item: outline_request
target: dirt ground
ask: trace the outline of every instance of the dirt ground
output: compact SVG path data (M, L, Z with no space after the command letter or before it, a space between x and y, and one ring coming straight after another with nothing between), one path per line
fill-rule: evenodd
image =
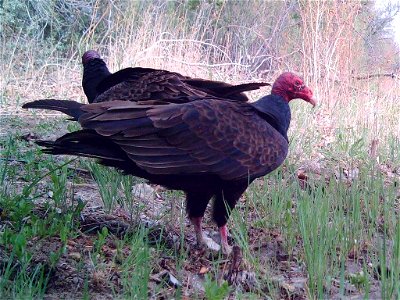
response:
M273 299L308 299L306 270L299 252L287 253L284 246L285 241L279 230L270 230L249 226L248 235L249 245L251 253L256 256L264 267L254 270L244 257L241 249L236 247L233 255L225 257L196 246L193 230L187 220L179 217L184 210L182 193L172 195L161 187L138 182L132 189L132 201L145 206L133 221L126 207L117 206L110 212L105 212L97 185L88 171L76 170L80 180L79 184L68 182L69 187L73 185L74 198L81 200L86 205L80 215L80 227L75 238L70 238L64 246L59 236L29 240L27 250L32 253L31 267L40 264L47 266L50 277L44 299L74 299L84 297L86 292L91 299L114 299L117 294L123 298L123 286L121 282L121 273L124 268L125 260L131 253L130 246L124 246L122 250L118 248L118 241L124 239L124 235L144 227L148 229L150 247L154 241L161 241L169 252L161 253L149 248L154 255L148 290L149 299L172 299L179 289L183 299L204 298L206 276L218 273L216 279L220 282L227 281L231 287L231 291L240 291L246 299L259 299L257 291L267 294L271 294ZM25 114L22 122L17 126L12 122L2 122L1 127L3 137L17 130L20 137L32 145L37 136L31 130L39 120L46 120L47 116L29 117ZM361 246L346 258L345 267L349 274L361 274L364 265L373 263ZM98 234L105 226L109 233L96 258L97 266L93 265L93 251ZM354 283L347 281L345 287L346 299L364 299L363 294ZM51 201L51 194L36 200L35 214L46 218L45 203ZM334 279L329 291L330 299L340 299L340 282ZM375 278L370 286L369 297L377 300L380 296L379 281ZM205 223L206 233L217 239L217 231L208 216ZM66 132L65 122L50 134L39 138L52 138ZM183 250L187 255L182 266L177 267L176 257L168 253L178 253ZM51 263L52 253L62 253L55 265ZM17 191L22 189L27 183L22 181L13 186ZM241 201L238 210L244 210L246 196ZM184 219L184 238L181 238L181 223ZM39 190L46 185L45 179L38 184ZM235 300L235 292L231 292L229 298ZM20 164L23 170L23 163L16 160L12 164ZM261 178L256 184L266 184ZM236 243L231 237L231 245ZM299 248L302 242L298 238ZM300 177L299 184L303 184ZM2 252L7 253L3 247Z

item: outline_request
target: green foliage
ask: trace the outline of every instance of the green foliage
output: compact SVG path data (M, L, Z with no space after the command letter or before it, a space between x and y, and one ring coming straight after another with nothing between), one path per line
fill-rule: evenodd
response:
M6 36L12 36L22 34L24 38L33 38L53 44L59 44L62 50L67 50L65 47L72 42L76 42L80 38L80 34L88 27L91 21L92 12L94 1L64 1L60 0L40 1L12 0L4 0L0 6L1 24L3 28L2 34Z
M143 229L139 229L136 233L125 242L130 246L131 250L130 254L124 259L121 279L125 297L132 299L146 299L148 296L148 285L152 268L150 250L146 242L145 236L147 231Z
M230 288L227 282L225 281L220 284L214 279L212 279L209 275L205 275L205 285L204 283L205 290L205 298L208 300L220 300L225 299L228 295L230 291Z
M385 28L389 18L373 10L373 5L362 2L323 2L319 5L309 1L113 1L49 1L3 0L0 4L0 70L0 105L10 103L12 114L25 98L62 95L73 97L81 93L80 55L87 48L99 49L113 68L130 64L167 68L229 81L270 80L278 72L289 69L304 70L305 79L314 78L316 95L321 97L322 106L313 111L292 102L293 120L290 135L290 154L283 167L252 185L233 213L230 223L235 225L230 232L259 281L260 288L251 292L254 298L282 298L283 286L273 280L275 273L279 272L275 255L267 256L265 250L279 239L279 250L288 253L287 265L299 267L308 279L305 289L309 298L330 298L333 285L340 290L338 297L345 298L347 285L353 285L368 299L370 290L380 285L381 298L399 299L400 243L398 180L400 144L397 131L399 110L396 93L383 90L378 81L356 81L353 77L365 71L390 70L398 60L397 52L390 52L392 39ZM82 200L74 198L74 184L84 181L72 171L71 161L43 155L29 138L19 136L28 131L42 137L60 130L59 121L40 121L34 129L21 118L5 118L1 114L0 126L17 132L11 136L0 134L0 253L6 254L0 265L0 298L44 298L50 272L67 250L66 243L79 234L79 218L84 206ZM121 290L114 293L122 298L143 299L149 297L150 277L162 257L172 261L178 275L186 274L193 252L186 248L168 249L160 242L155 249L149 247L147 229L140 228L122 240L116 238L104 227L93 239L93 249L89 251L94 271L105 271L102 251L112 241L117 244L113 268L119 272ZM83 158L73 163L93 174L106 211L112 211L118 205L129 208L132 219L138 218L145 203L132 200L132 187L137 180ZM32 265L30 242L58 237L63 245L49 257L49 264ZM226 284L206 275L204 296L209 299L223 299L233 294L246 300L250 294L236 292ZM347 269L349 253L354 251L365 259L360 270L350 273ZM179 209L180 243L187 243L188 232L184 209ZM296 175L297 171L310 165L310 160L315 168L309 168L306 187L300 188ZM86 274L82 298L91 299L91 274ZM378 159L369 154L372 139L381 140ZM49 201L42 205L46 214L38 215L36 200ZM222 262L208 258L216 274ZM73 131L79 128L78 124L69 122L66 129ZM182 199L182 194L168 193L168 199ZM177 289L176 298L183 293L183 288ZM79 261L78 268L83 268L84 261ZM343 64L352 70L347 74ZM319 15L318 21L310 17Z
M7 226L2 227L0 234L0 247L2 255L0 274L0 297L5 298L30 298L42 297L48 281L49 272L56 264L65 251L65 245L68 238L76 234L76 220L83 208L82 204L75 204L66 208L65 198L66 194L65 181L68 173L65 165L54 166L54 162L43 162L36 157L35 150L30 150L24 154L20 151L26 145L14 136L10 136L4 140L1 140L0 163L1 184L0 195L1 219L6 221ZM49 255L49 265L39 264L32 266L31 262L33 250L31 244L32 239L42 239L55 236L59 237L64 246ZM64 206L63 214L59 214L58 207L47 205L45 216L40 216L35 213L33 200L41 193L37 191L37 183L47 176L51 177L54 194L54 202ZM19 158L28 167L23 170L23 178L28 182L34 180L34 182L24 186L21 192L17 192L10 183L17 182L21 172L13 161ZM7 264L4 268L4 255L9 255ZM12 285L6 284L13 281ZM7 249L12 251L2 251Z
M134 181L132 177L123 175L119 172L113 169L102 166L92 161L87 163L88 170L89 169L93 175L94 179L98 185L100 194L104 204L105 209L109 212L113 210L116 204L125 205L129 205L131 214L136 214L140 208L135 209L135 207L130 206L131 203L131 196L132 188ZM122 187L122 193L119 192Z
M330 172L330 178L308 177L308 189L301 189L295 177L299 162L290 157L281 168L251 186L246 194L247 201L241 201L232 216L230 223L235 225L231 232L236 244L240 246L244 256L259 280L260 289L251 292L258 297L279 296L281 287L264 274L275 272L274 258L265 257L265 252L253 250L254 246L261 248L270 242L269 231L279 232L283 249L306 269L308 296L318 298L326 298L333 284L339 283L341 296L346 296L346 285L352 284L368 297L370 290L376 283L373 278L378 275L382 298L398 298L400 238L398 212L396 208L398 187L396 182L388 183L388 179L368 157L368 129L358 131L339 128L331 145L323 150L328 162L339 161L340 165ZM45 293L50 269L55 266L66 250L68 240L77 236L78 220L84 205L79 199L74 199L69 183L75 181L70 161L63 162L42 154L30 143L14 135L1 139L0 181L0 198L1 215L11 226L6 226L0 233L0 247L7 249L8 260L1 270L0 297L32 296L39 297ZM191 253L182 247L178 250L165 249L161 242L154 249L150 248L147 240L148 230L141 228L117 243L114 261L119 267L123 296L140 299L148 295L150 275L158 257L167 254L174 258L177 274L184 270ZM111 211L115 204L132 207L132 215L139 216L136 202L132 201L131 188L136 181L132 178L83 159L78 166L91 169L105 204ZM55 253L50 255L48 265L31 266L32 254L28 244L34 239L44 239L58 236L63 244ZM93 268L100 273L105 269L103 251L113 237L104 227L94 238L91 254ZM346 260L351 249L358 249L371 243L375 246L368 248L366 255L372 258L372 267L365 263L361 271L348 274L346 267ZM221 284L207 275L204 296L209 299L224 299L234 291L225 282ZM35 214L33 201L44 197L50 198L52 202L44 205L46 213L43 217ZM302 142L301 150L307 152L315 142L304 135L302 141L294 139L293 147ZM180 210L180 243L185 243L186 228L184 211ZM34 130L44 133L58 126L51 122L47 124L40 123ZM386 145L388 155L394 155L392 149L399 149L399 141L393 136L391 142ZM357 176L347 179L342 170L350 167L358 170ZM169 199L181 198L181 194L170 192ZM86 281L85 293L90 296L89 277ZM250 232L260 230L259 242ZM23 120L12 124L19 128L24 128ZM218 270L219 261L214 259L212 268ZM247 294L236 293L238 297L246 299ZM24 180L18 191L14 184L21 184L19 179ZM290 153L295 157L297 147ZM311 138L319 138L314 132ZM178 288L177 296L183 292ZM336 175L335 170L342 173ZM302 120L295 120L301 124Z
M93 259L93 263L96 267L97 263L97 257L101 255L101 251L103 246L106 242L106 241L108 234L108 229L105 227L103 227L101 231L98 234L97 239L94 243L92 259Z

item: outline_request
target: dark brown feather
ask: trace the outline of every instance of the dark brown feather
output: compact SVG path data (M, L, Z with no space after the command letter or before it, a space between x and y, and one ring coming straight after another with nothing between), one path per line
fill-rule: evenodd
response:
M150 173L167 175L176 173L187 174L195 174L210 171L224 180L243 180L249 177L253 178L268 173L282 162L287 152L287 142L278 132L267 123L262 121L250 105L231 101L216 101L212 99L204 99L185 104L172 104L160 106L143 106L130 102L113 101L90 105L83 109L89 113L82 115L79 121L83 127L95 130L100 135L107 136L122 148L133 161ZM152 151L137 151L135 138L148 137L147 143L151 143ZM272 153L281 153L278 158ZM257 145L252 147L244 145ZM271 155L275 160L270 159Z
M113 100L136 101L155 100L164 100L173 103L181 103L193 101L193 96L198 97L203 97L207 95L245 102L249 100L243 92L258 89L263 86L270 85L269 83L249 83L236 85L232 85L224 82L188 77L175 72L146 68L136 67L123 69L113 74L108 73L100 69L102 81L98 82L97 77L89 71L85 69L86 78L94 78L96 91L93 91L94 84L88 80L84 80L83 86L87 95L97 93L94 102L101 102ZM90 66L89 61L83 67ZM100 60L96 56L95 61ZM97 69L92 68L94 73Z

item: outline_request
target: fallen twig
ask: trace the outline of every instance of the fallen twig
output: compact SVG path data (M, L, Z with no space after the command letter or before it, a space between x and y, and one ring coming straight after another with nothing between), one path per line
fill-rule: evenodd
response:
M359 76L353 76L354 79L361 80L373 78L380 77L390 77L394 79L400 79L400 76L394 73L378 73L376 74L371 74Z

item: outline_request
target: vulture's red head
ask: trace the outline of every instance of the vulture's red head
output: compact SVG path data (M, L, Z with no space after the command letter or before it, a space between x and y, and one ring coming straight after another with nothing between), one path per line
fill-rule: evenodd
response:
M100 58L100 57L99 53L94 50L89 50L85 52L82 57L82 64L86 64L87 63L91 60L96 58Z
M305 85L303 79L297 75L290 72L285 72L279 76L273 84L271 94L278 95L284 98L288 102L292 100L298 98L302 99L308 102L314 106L316 105L316 101L314 97L313 98L313 93L311 89Z

